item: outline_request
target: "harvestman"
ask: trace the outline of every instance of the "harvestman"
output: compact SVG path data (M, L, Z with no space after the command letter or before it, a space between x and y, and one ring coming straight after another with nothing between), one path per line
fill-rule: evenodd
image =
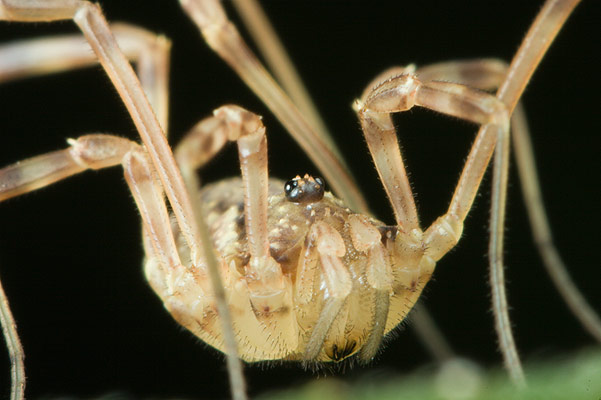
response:
M308 123L250 53L216 1L182 1L183 6L210 44L266 103L308 153L346 204L323 192L323 183L308 176L284 183L268 181L265 130L258 116L236 106L225 106L198 124L172 153L163 132L167 118L165 41L129 25L108 26L98 7L78 0L5 0L0 3L0 19L40 22L72 18L83 32L124 101L142 138L143 145L111 135L87 135L71 141L68 149L42 155L0 170L0 200L19 195L88 169L121 165L143 219L147 278L174 318L208 343L227 353L234 398L245 398L239 356L244 360L285 359L308 361L339 361L356 353L362 362L373 358L383 336L405 318L433 272L435 263L458 242L466 218L490 159L495 152L491 221L491 276L497 328L507 367L514 381L521 386L524 380L511 334L503 288L502 249L509 138L509 118L530 76L562 24L578 1L547 1L509 69L495 60L444 63L418 69L413 66L388 70L372 81L355 105L370 152L393 208L397 225L390 226L350 210L366 213L366 205L327 137L314 133L319 122L289 88L294 100L308 115ZM447 213L422 232L390 115L417 105L483 125L468 158ZM243 179L214 185L203 192L203 207L195 198L199 187L194 171L216 154L228 140L238 144ZM49 55L33 42L16 50L41 56L36 62L50 69L64 69L92 62L85 48L73 43L56 41ZM24 387L22 353L5 301L3 323L14 363L13 398L21 398ZM529 202L541 236L548 236L545 219L541 215L535 185ZM65 64L55 64L52 57L66 48L72 52ZM37 74L36 66L17 62L16 69L21 74ZM138 61L139 82L129 63L127 59ZM171 224L164 199L165 194L175 217ZM496 97L479 90L500 87ZM589 325L599 324L594 316L585 315ZM360 299L369 297L369 306L364 306ZM573 308L584 308L572 298ZM218 235L212 242L209 231ZM240 8L251 3L239 1Z

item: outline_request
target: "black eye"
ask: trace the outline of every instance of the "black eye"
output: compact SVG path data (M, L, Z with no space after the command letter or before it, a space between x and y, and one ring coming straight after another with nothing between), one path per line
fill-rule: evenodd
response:
M288 199L291 195L293 190L298 187L298 180L296 179L300 179L300 177L296 177L298 178L295 178L286 182L285 187L285 193Z
M299 175L285 184L285 194L288 201L299 203L311 203L319 201L324 197L325 187L323 180L319 177L315 178L306 174L302 179Z

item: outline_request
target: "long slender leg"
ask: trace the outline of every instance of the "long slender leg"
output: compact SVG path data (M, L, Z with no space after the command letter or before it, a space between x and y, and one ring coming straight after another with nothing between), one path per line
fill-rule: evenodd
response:
M456 60L446 61L419 67L415 73L423 81L439 80L464 84L473 88L484 90L492 90L497 89L505 77L507 72L508 66L504 61L492 58L482 58L480 59Z
M422 81L433 80L441 80L465 84L471 87L486 90L497 88L504 77L507 69L507 64L495 59L480 59L482 60L444 62L421 67L414 72ZM436 359L443 361L453 358L453 351L436 325L434 320L430 315L423 304L416 304L412 313L412 326L417 330L425 345ZM382 72L367 85L362 97L367 98L373 87L391 77L415 70L414 66L407 67L393 67Z
M508 115L501 102L491 96L460 85L440 82L421 83L408 75L401 75L383 83L365 100L365 107L360 112L366 138L380 174L393 172L392 180L382 179L389 195L396 196L391 198L398 224L404 226L415 221L407 217L406 209L414 210L412 199L409 204L398 199L403 196L410 197L410 190L408 186L402 189L395 183L405 175L403 164L388 164L388 159L382 155L378 140L384 131L390 138L395 133L388 115L376 114L372 110L382 112L386 110L402 111L414 105L419 105L475 122L483 124L484 127L476 138L448 212L434 223L425 233L424 241L428 247L427 256L436 261L456 244L461 234L464 220L470 208L491 156L498 141L502 140L502 145L497 148L496 164L507 162L507 153L505 148L508 142ZM497 280L492 283L496 310L506 318L507 312L501 264L497 253L493 263L496 267L490 275ZM512 366L514 380L519 384L525 383L511 334L504 329L501 341L505 343L502 349L511 349L508 364ZM495 171L502 174L494 179L493 194L497 193L496 199L504 200L504 186L507 171L498 165ZM498 201L492 214L497 222L503 221L504 201ZM409 225L409 229L414 229L416 225ZM500 288L500 293L495 292Z
M184 267L180 259L172 231L168 212L164 202L163 191L156 179L148 158L142 147L134 142L114 136L96 134L83 136L75 140L69 139L69 148L29 159L4 168L0 170L0 201L50 184L88 169L99 169L122 164L125 176L142 217L145 237L153 249L151 253L156 257L162 271L160 275L150 275L149 280L157 292L169 299L173 298L176 303L180 297L176 293L185 292L182 288L182 283L193 281L194 288L188 292L199 294L196 282L201 281L200 275L207 275L204 266L196 266ZM186 279L190 275L194 276L198 279ZM200 298L209 298L201 295Z
M81 138L77 141L72 140L70 149L58 151L35 157L7 167L0 169L0 201L43 187L89 168L98 168L119 163L125 152L137 145L127 140L106 135L89 135ZM0 310L2 327L11 357L12 384L11 393L11 399L15 400L24 398L25 383L24 362L24 353L17 334L16 326L9 308L8 302L2 290L0 302ZM89 159L84 152L80 151L82 147L88 147L88 153L96 153L96 160Z
M98 62L81 35L66 35L60 37L19 41L0 46L0 83L4 81L88 66ZM155 109L161 117L162 124L166 129L168 111L167 82L169 58L169 43L165 38L159 37L139 28L124 24L115 24L113 28L119 41L119 45L130 60L136 61L143 87ZM81 170L78 166L71 164L65 152L59 151L21 162L19 169L3 170L2 197L5 198L44 186ZM13 338L6 337L10 351L17 354L11 354L13 374L13 388L11 394L12 398L23 398L25 379L22 348L16 335L15 324L10 322L11 314L6 300L2 305L2 312L8 317L3 320L3 329L8 333L12 332ZM31 181L13 186L20 177ZM40 174L48 173L44 177L34 178Z
M191 251L193 265L207 265L211 270L211 278L218 275L216 268L217 262L212 252L203 251L210 245L201 239L209 236L205 228L201 234L184 181L176 164L159 122L131 66L119 48L99 7L80 0L1 0L0 5L0 19L27 21L49 21L65 19L72 19L81 29L125 104L143 141L151 161L157 172L184 237ZM247 398L242 384L241 367L229 370L234 398L239 399ZM225 302L220 301L218 305L224 331L230 330L232 325ZM228 342L226 346L228 363L239 365L235 342ZM219 282L212 279L213 287L217 293Z
M491 286L493 291L493 305L495 312L496 327L506 366L514 382L521 387L525 381L520 361L516 351L510 324L507 314L507 305L504 291L503 252L504 216L509 150L509 135L500 136L500 142L497 148L493 170L493 187L492 194L489 253ZM507 113L511 114L538 64L567 18L580 0L548 0L540 11L522 43L511 64L505 79L496 95L506 105ZM471 157L475 149L471 152L454 194L449 212L454 213L471 204L477 185L471 173L479 161ZM479 132L477 138L488 136L488 126L483 126Z
M322 138L341 160L342 157L308 93L293 64L290 60L283 45L278 39L272 26L261 8L259 3L253 0L233 1L256 44L281 84L283 88L306 117L316 133ZM452 354L452 350L442 334L437 328L424 305L420 305L415 309L412 327L418 331L418 335L422 337L425 343L440 360L447 358ZM355 209L366 214L368 209ZM424 321L433 321L428 324ZM433 340L427 338L438 338ZM360 194L359 190L354 191ZM363 204L367 203L361 200Z
M269 244L267 236L267 145L264 127L259 116L236 106L230 105L214 110L214 116L201 121L190 130L176 149L175 156L185 175L191 175L198 168L215 156L223 147L227 141L234 141L238 143L241 169L245 194L244 204L246 217L245 219L251 257L251 263L263 263L267 258L271 259L269 252ZM281 271L274 277L278 280L282 279Z
M513 114L513 147L518 168L524 201L527 208L534 239L539 252L549 275L570 309L584 327L597 341L601 342L601 321L597 313L586 300L572 279L564 262L561 257L552 237L549 221L545 210L531 142L524 112L519 103Z
M419 224L413 198L401 157L396 135L389 113L407 110L416 105L428 108L474 122L487 125L492 132L477 138L474 147L488 156L481 159L473 156L468 160L471 192L463 194L467 200L453 210L455 215L461 220L465 218L492 153L499 131L508 132L507 114L502 104L492 96L465 86L446 82L421 82L412 74L403 74L383 82L356 104L369 148L392 205L398 224L408 231L419 228Z
M325 165L331 161L319 154L319 148L308 148L308 146L317 145L320 141L310 140L307 145L305 138L316 134L328 143L339 163L344 164L341 155L330 139L321 120L303 93L302 84L298 78L293 78L297 74L287 66L286 56L277 50L269 51L272 55L266 55L276 74L296 104L308 117L309 122L313 123L313 131L307 131L303 118L284 96L242 40L232 24L227 24L227 30L220 25L225 23L225 13L217 1L202 2L185 0L181 3L201 29L210 46L220 54L238 73L247 84L272 110L284 125L307 152L312 159L335 189L353 210L363 213L369 213L366 203L355 183L340 173L336 165L332 169ZM235 4L252 31L260 48L274 48L259 39L271 35L267 32L260 34L264 30L270 31L262 21L266 20L257 5L246 1L240 1ZM417 319L415 326L418 331L426 330L430 332L420 332L421 337L443 337L439 332L432 333L433 325L425 326L420 323L421 319ZM437 353L449 354L447 345ZM418 312L428 313L423 305ZM219 40L213 42L210 38L216 36ZM218 35L212 31L222 32ZM283 48L279 44L276 48ZM432 344L431 347L440 347Z
M65 35L48 38L23 40L0 45L0 83L5 81L58 72L90 66L98 63L97 57L90 52L90 48L81 35ZM137 71L143 90L151 103L165 132L167 131L168 117L168 79L170 44L169 40L162 36L158 36L141 28L122 23L111 24L111 29L116 38L120 48L129 60L136 63Z
M218 53L238 74L243 80L262 100L269 107L284 126L301 146L324 175L335 191L352 209L363 213L367 213L367 206L347 168L342 158L326 145L321 136L316 133L286 94L282 91L246 45L235 27L228 19L218 0L180 0L184 9L199 28L210 47Z
M206 216L201 206L202 200L199 196L200 190L200 183L197 176L196 170L209 160L222 149L228 139L227 131L223 120L216 117L210 117L199 122L188 132L176 148L174 155L181 170L184 181L188 191L192 197L192 203L204 253L209 255L206 260L213 291L217 303L218 313L222 316L222 320L230 320L229 324L224 323L221 330L226 349L231 349L237 347L237 342L233 329L227 329L227 325L234 326L227 304L223 280L219 272L221 266L218 262L219 257L211 243L211 239L206 221ZM243 400L246 396L246 389L241 362L228 354L227 363L234 398Z
M191 176L195 174L196 170L200 168L209 161L221 150L228 140L228 136L222 119L215 117L210 117L200 121L189 130L175 148L174 155L179 166L184 176Z
M183 181L173 158L168 144L156 117L131 66L119 48L99 7L88 2L80 0L26 0L22 1L2 0L0 4L0 19L19 21L50 21L72 19L79 26L122 98L138 130L153 163L155 165L175 214L194 256L194 261L200 261L203 257L200 251L197 228L193 218L188 218L193 214Z
M508 161L509 137L507 127L495 132L491 132L498 123L486 123L480 130L471 151L454 194L447 214L432 225L426 232L426 243L440 242L431 248L441 247L435 253L447 251L459 237L461 226L457 223L463 220L472 203L485 169L498 141L493 171L493 185L491 215L491 240L489 245L491 285L493 289L493 305L495 309L496 325L506 364L512 378L517 385L523 386L525 381L508 319L503 280L502 250L505 202ZM507 107L506 115L511 113L531 75L553 39L578 1L559 1L549 0L541 11L514 59L506 78L500 88L497 96ZM395 102L406 102L411 106L417 93L411 82L407 82L400 93L389 92L390 96L383 96L382 105L397 109L406 109L407 104L395 104ZM403 204L392 204L398 220L408 217ZM445 95L432 97L430 106L448 102ZM472 119L469 114L462 114L459 108L450 113L468 119ZM385 129L392 128L388 120L380 124ZM406 193L409 188L405 188L397 195ZM477 111L472 117L481 113Z
M169 100L169 85L170 53L171 43L165 36L157 35L135 26L121 23L111 24L111 30L115 35L120 47L128 59L136 62L136 69L141 86L149 101L165 134L168 134Z
M548 273L567 305L583 326L594 338L601 342L601 321L599 317L579 291L569 274L568 270L560 256L552 237L548 219L544 207L528 128L524 111L519 102L511 118L512 141L525 203L527 207L533 232L534 240ZM492 90L498 88L503 81L507 73L508 65L500 60L492 59L473 60L445 62L421 67L416 73L421 79L436 80L443 80L463 83L469 86L485 90Z
M503 240L502 239L504 222L509 152L509 135L499 135L499 142L496 146L493 173L493 181L491 209L491 236L489 244L489 272L492 295L493 308L500 348L503 353L505 364L515 384L519 386L525 386L525 378L511 329L505 287L502 253ZM491 89L497 87L506 73L506 68L502 63L492 60L477 60L472 62L458 63L443 63L425 68L422 75L432 79L440 79L441 75L446 79L458 80L472 86L484 89ZM452 215L455 198L462 198L459 194L463 182L469 180L469 167L473 152L471 152L452 200L448 215ZM428 232L435 232L439 229L437 220ZM484 126L480 131L477 138L487 130ZM465 202L469 197L461 199Z
M540 11L513 59L506 77L497 92L497 97L506 105L508 112L512 113L528 82L543 56L579 0L548 0ZM491 221L490 225L491 235L489 247L490 273L491 285L493 289L493 307L497 310L503 311L507 308L504 291L503 278L503 252L504 218L509 151L509 137L503 137L497 149L493 169L493 186L491 208ZM510 323L506 312L495 312L496 326L506 366L514 382L519 386L523 386L525 381L520 363L514 343Z
M176 149L176 157L186 177L214 156L228 140L238 142L245 195L245 220L251 256L247 281L251 302L256 315L263 323L272 325L270 330L277 333L272 335L286 341L299 336L297 332L286 332L296 324L284 313L291 307L290 294L291 283L283 281L280 267L268 254L267 228L265 224L267 216L267 171L265 137L264 128L257 116L235 106L225 106L215 111L214 116L201 121L190 131ZM351 289L352 283L349 273L342 264L340 259L345 253L345 245L338 232L325 223L316 223L311 229L298 268L298 277L295 286L295 298L301 302L311 301L313 285L313 273L319 259L330 295L312 331L305 349L304 359L308 361L314 360L319 354L332 325ZM382 259L382 254L380 233L375 231L377 238L361 247L374 252L370 247L376 246L381 257L374 254L373 259ZM387 306L375 311L374 323L383 329L387 315ZM379 290L382 282L391 282L374 272L370 277ZM372 357L382 335L376 332L368 357ZM268 318L277 311L280 318L285 317L284 321L274 322ZM365 242L364 235L356 237L359 244ZM290 342L285 347L295 349L298 344ZM387 291L383 297L388 298ZM373 262L378 265L383 263Z
M234 4L264 58L283 88L311 125L315 133L320 136L333 151L340 160L342 157L327 128L309 95L307 90L293 64L289 58L284 47L278 38L269 20L261 8L260 4L254 0L236 0ZM425 344L439 360L449 358L452 353L450 346L444 339L443 335L437 328L424 305L417 305L413 313L413 323L411 327L417 330L418 335L422 337ZM356 208L355 210L364 213L368 213L367 209ZM359 199L363 205L367 205L364 199ZM360 195L360 191L356 188L354 192ZM323 175L329 177L326 171ZM436 338L436 340L431 340L427 338Z
M334 152L341 159L342 157L334 141L310 96L298 73L268 18L263 11L258 1L254 0L235 0L233 3L253 38L254 43L258 46L268 65L288 95L305 116L316 132Z
M69 139L70 148L37 156L0 169L0 201L26 193L46 186L88 169L98 169L120 164L125 153L138 146L135 142L114 136L99 134L91 134L75 139Z
M461 207L451 205L450 211L438 220L425 232L424 241L427 248L426 256L435 261L439 259L457 243L461 234L464 221L499 137L508 136L508 116L502 103L490 95L462 85L443 82L420 82L413 73L413 66L405 69L408 73L392 77L364 94L363 98L356 105L367 142L379 174L391 201L398 225L407 232L420 229L412 195L396 138L396 134L389 113L407 110L417 105L485 125L484 134L477 137L462 177L470 183L460 190Z
M199 294L196 282L201 281L200 275L207 275L204 266L196 266L184 267L180 259L171 228L169 216L164 200L162 188L154 176L154 172L146 154L140 146L134 142L114 136L95 134L69 140L70 148L31 158L4 168L0 170L0 201L43 187L70 176L88 169L99 169L121 164L124 169L125 176L142 217L145 237L153 249L151 253L155 256L162 271L161 275L149 276L149 281L158 293L176 302L179 297L174 294L183 290L182 282L193 282L194 288L188 292ZM186 279L191 275L197 279Z
M236 106L223 106L213 113L226 123L229 140L237 141L244 192L244 206L245 222L250 258L247 268L246 279L252 307L258 319L270 327L274 337L278 338L288 348L296 348L298 335L292 304L292 284L283 274L281 267L270 254L267 221L268 199L267 144L264 126L258 116Z
M244 303L252 305L253 314L251 323L255 324L258 320L262 324L256 333L250 333L256 328L246 325L244 329L245 333L240 332L240 340L251 347L257 347L256 356L247 352L246 357L257 357L261 352L268 358L281 358L288 354L290 349L296 349L298 334L292 310L292 283L284 277L280 266L270 255L267 234L267 155L265 129L261 122L260 117L237 106L225 106L215 110L214 115L199 122L187 133L175 150L175 155L184 177L191 187L196 187L194 193L200 192L195 171L216 155L228 141L235 141L238 145L242 175L246 232L250 256L245 275L248 289ZM268 351L259 342L266 342L273 341ZM263 338L266 331L272 332L269 338ZM253 335L257 336L260 340L256 340Z
M4 290L0 282L0 322L11 362L11 400L22 400L24 397L25 386L26 380L24 362L24 352L21 342L19 338L15 320L14 319Z
M246 324L239 334L239 342L247 343L246 356L260 360L259 355L263 353L265 358L282 358L298 347L296 324L292 311L292 283L284 277L280 265L270 256L267 232L267 155L265 129L261 122L260 117L237 106L225 106L215 110L214 115L199 122L188 132L175 150L175 155L191 193L200 193L200 186L196 177L196 170L216 155L228 141L234 141L238 144L242 175L246 232L249 248L250 257L245 278L247 285L246 297L240 300L239 306L250 303L252 307L252 317L246 320ZM272 332L269 337L265 337L264 332ZM271 343L268 350L264 343ZM199 198L197 204L203 201Z

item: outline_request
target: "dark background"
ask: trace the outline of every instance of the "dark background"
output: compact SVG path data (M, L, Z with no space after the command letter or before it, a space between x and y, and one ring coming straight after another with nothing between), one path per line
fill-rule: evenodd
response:
M227 398L228 386L223 357L176 325L143 279L139 218L119 168L87 173L40 191L0 204L0 273L18 323L27 358L28 392L31 398L67 394L88 397L118 390L135 396ZM350 105L376 73L389 66L488 56L510 60L539 7L535 2L503 1L474 3L428 2L396 4L365 2L268 2L265 7L340 145L378 217L393 221ZM570 19L536 73L524 97L541 174L542 185L557 242L575 280L597 310L601 310L601 283L597 251L600 237L599 98L600 80L598 6L586 0ZM316 170L271 114L207 46L175 1L101 1L109 21L127 20L173 38L170 132L174 144L192 124L224 103L236 103L263 115L268 131L271 173L284 178ZM0 166L65 146L65 138L92 132L108 132L136 139L136 129L100 67L11 83L0 86ZM483 184L459 246L442 260L422 299L457 352L484 365L499 365L487 285L487 221L490 180ZM517 179L512 168L509 198L506 256L509 298L518 346L525 359L574 351L594 344L565 307L546 276L532 244ZM396 119L424 227L445 211L477 127L417 109ZM408 327L393 340L372 367L357 367L339 376L351 381L361 376L411 371L433 361ZM251 366L245 369L251 395L297 386L316 377L293 365L270 368ZM55 33L75 32L72 22L53 24L0 24L0 41ZM232 146L202 174L206 181L237 174L237 158ZM0 398L7 396L9 363L5 351L0 351Z

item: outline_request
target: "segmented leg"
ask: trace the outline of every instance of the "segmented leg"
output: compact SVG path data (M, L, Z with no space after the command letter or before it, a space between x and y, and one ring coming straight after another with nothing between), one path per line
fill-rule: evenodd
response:
M126 179L140 211L146 236L151 243L155 254L164 267L164 281L168 291L175 292L179 277L188 273L200 274L196 266L184 267L180 260L170 226L169 215L164 200L162 187L154 176L154 171L143 148L136 143L116 136L92 134L69 140L70 148L31 158L4 168L0 170L0 201L37 189L89 169L99 169L119 165L123 166ZM22 377L19 386L25 386Z
M552 238L548 219L545 212L528 128L524 111L518 103L511 120L512 141L523 191L524 201L527 207L535 243L550 277L572 312L588 332L599 341L601 341L601 320L580 292L571 278L567 268L561 258ZM493 90L499 87L507 73L508 65L497 59L480 59L478 60L456 61L439 63L420 68L417 74L421 79L450 81L463 83L469 86L485 90Z
M337 193L357 212L369 214L368 206L359 189L348 175L348 168L339 169L335 163L345 164L341 154L331 139L326 127L308 97L301 81L269 24L258 3L251 1L237 1L235 4L260 49L288 94L302 113L298 112L243 41L234 26L228 20L219 2L212 0L208 1L186 0L181 3L191 17L196 22L208 43L241 77L245 82L270 108L319 168ZM418 306L415 312L423 314L423 318L418 315L414 320L413 326L439 359L448 358L452 352L449 346L429 315L426 306ZM332 164L329 154L319 154L324 150L320 140L310 139L308 145L305 140L316 136L322 139L333 152L336 159ZM305 117L312 126L312 130L306 127ZM435 343L428 338L436 338Z
M178 220L182 227L188 243L193 250L196 259L202 258L199 249L198 232L192 218L186 218L193 215L190 201L187 197L185 187L174 161L162 130L131 66L119 48L99 7L85 1L77 0L52 0L48 1L32 0L19 1L11 0L3 0L0 4L0 18L5 20L24 21L49 21L71 19L79 26L118 91L134 121L154 165L162 165L157 170Z
M431 81L421 82L414 73L414 66L409 66L399 75L394 76L376 86L373 90L366 91L363 97L356 105L367 142L381 179L390 199L398 226L405 232L417 231L421 232L412 195L396 137L396 133L390 117L391 112L405 111L417 105L484 125L483 133L478 135L469 156L457 189L447 213L436 221L424 232L423 241L426 251L424 255L426 260L422 273L432 272L427 270L457 243L461 235L464 220L470 208L497 141L500 138L509 134L509 126L508 115L503 104L492 96L468 87L452 83Z
M496 132L478 136L464 173L468 181L459 188L449 213L454 215L462 221L469 210L493 150L499 132L508 132L508 116L501 103L488 94L461 85L444 82L419 82L411 67L405 74L393 77L377 86L371 93L356 104L369 148L392 205L397 224L408 230L419 228L419 223L411 191L401 157L395 131L388 113L409 110L414 104L491 127Z
M174 282L177 274L169 272L184 268L179 258L171 230L168 213L163 198L162 189L154 177L148 158L142 147L136 143L119 137L101 134L92 134L69 140L70 148L57 151L28 159L4 168L0 170L0 201L43 187L89 169L100 169L122 164L125 176L140 211L146 233L149 237L155 251L161 260L162 264L169 267L167 283L169 290L174 291Z
M564 262L561 257L552 237L550 224L545 210L532 147L523 110L518 103L513 115L513 129L512 140L525 204L526 204L535 243L550 277L572 312L577 318L585 329L599 342L601 342L601 321L598 314L584 297L572 279Z
M248 277L247 281L252 303L259 316L265 314L260 310L267 310L267 314L283 307L292 308L291 299L283 300L285 284L281 269L269 253L269 242L267 236L268 179L267 168L267 145L264 127L258 116L236 106L225 106L214 111L214 117L208 118L197 124L186 136L176 150L176 157L186 177L192 177L195 170L211 159L228 141L235 141L238 145L244 192L244 207L246 231L248 238L250 256ZM273 300L275 304L268 304Z
M501 136L495 152L495 160L493 166L493 182L490 227L491 237L489 245L490 277L497 332L503 352L506 367L509 371L512 379L519 386L523 386L525 382L521 365L516 351L507 311L507 305L504 291L503 252L504 220L509 152L509 135ZM497 96L506 106L508 113L511 114L538 64L567 18L580 0L548 0L540 11L522 43L510 66L505 79L497 92ZM454 195L451 206L452 208L464 182L469 180L465 175L469 162L469 158ZM484 135L487 127L485 126L480 129L478 136Z
M124 102L142 139L152 163L155 167L165 192L191 252L193 265L206 265L213 270L217 264L212 253L204 251L201 235L206 238L208 233L200 232L191 202L186 190L186 186L177 167L159 122L131 66L119 48L99 7L83 0L25 0L21 1L11 0L1 0L0 5L0 19L16 21L49 21L71 19L79 26ZM236 399L246 398L240 364L237 359L235 342L228 340L227 345L228 362L236 367L230 368L233 394ZM231 326L227 306L220 300L220 317L226 332ZM214 281L213 286L217 292L219 283ZM215 277L219 272L213 271L210 276Z
M342 237L335 229L323 221L318 221L311 226L303 254L299 261L297 290L301 299L310 300L308 289L313 287L313 280L307 276L309 271L316 271L314 265L319 262L323 271L325 283L330 295L320 313L319 318L312 330L310 338L306 346L304 358L308 361L316 359L323 347L326 338L332 326L352 288L352 280L349 272L342 263L340 259L345 254L346 250Z
M227 122L229 139L237 141L244 188L244 205L245 221L250 257L246 278L252 307L258 319L269 327L275 337L281 337L285 342L297 340L298 335L294 324L291 283L285 279L281 267L270 254L269 247L267 220L268 201L267 146L265 130L258 116L238 107L228 106L216 110L215 115Z
M66 35L58 37L18 41L0 46L0 82L88 66L99 62L80 35ZM125 24L114 24L112 28L119 42L119 46L130 60L137 62L137 69L142 81L142 86L158 114L162 125L166 128L168 108L167 97L167 78L169 59L169 43L165 38L156 36L142 29ZM2 199L15 196L55 182L81 170L70 162L64 151L58 151L24 161L15 169L7 168L3 169L2 184ZM16 354L10 356L13 361L13 370L21 371L12 377L13 387L11 394L12 398L23 398L25 379L23 360L23 351L19 343L14 323L9 323L7 318L5 333L12 333L11 337L7 337L7 343L16 343L9 348ZM8 303L4 301L3 314L10 318Z
M17 41L0 46L0 83L11 80L30 77L85 67L99 63L97 57L91 52L88 44L82 41L82 35L63 35L52 37ZM158 36L141 28L121 23L111 24L111 30L115 36L120 48L129 60L136 63L137 72L141 85L153 108L165 132L167 131L168 115L168 79L170 44L169 40L162 36Z
M349 220L350 229L354 247L359 251L366 252L368 256L366 275L368 283L375 289L375 304L373 316L372 327L367 340L360 352L359 359L365 362L370 361L376 354L380 346L385 330L389 311L390 301L390 295L393 291L392 282L394 282L392 268L387 258L387 252L382 243L382 234L368 221L367 217L360 215L350 215Z
M419 226L414 204L398 146L390 136L394 130L389 116L380 114L393 111L403 111L415 105L420 105L483 124L473 146L452 199L448 212L425 232L425 242L438 249L430 251L430 256L435 260L453 246L460 234L462 222L470 208L482 177L494 149L495 153L491 212L490 271L497 330L507 367L515 383L522 387L525 383L522 368L515 347L507 312L507 305L504 290L502 251L509 145L508 119L532 73L559 29L578 1L550 1L544 6L515 57L504 82L499 89L498 97L506 107L506 111L496 103L473 92L452 84L437 82L422 85L411 76L413 67L407 68L406 74L394 77L375 88L372 93L367 91L357 106L367 142L388 195L398 196L390 199L398 224L405 229L415 229Z
M238 144L242 177L244 197L245 230L249 247L250 258L245 268L246 294L247 298L240 301L229 299L240 308L250 300L252 318L238 316L234 321L235 327L245 321L246 325L239 327L236 331L240 336L239 340L252 345L256 350L255 358L281 358L287 355L290 349L296 349L298 336L293 310L292 297L292 284L283 276L281 266L270 256L267 223L267 204L268 187L267 164L267 149L265 129L258 116L235 106L225 106L215 111L213 116L198 123L185 137L177 148L175 154L184 176L191 188L199 186L195 179L195 171L214 156L229 141L234 141ZM184 324L201 337L203 333L197 331L194 324ZM266 337L264 332L271 332L271 337ZM277 343L269 344L271 340L277 340ZM255 337L261 338L254 344ZM235 286L233 280L228 286Z
M286 50L257 0L235 0L233 3L259 50L266 60L268 65L285 91L313 127L315 131L334 152L338 158L343 159L342 156L310 96Z
M140 210L145 229L157 253L164 264L174 268L182 267L170 229L169 217L163 199L162 190L154 178L147 156L141 146L129 140L110 135L92 134L69 140L69 148L31 158L4 168L0 170L0 201L43 187L88 169L99 169L119 165L123 166L128 183Z
M422 78L424 77L420 75L421 79ZM424 80L425 80L425 79L424 78Z
M506 106L509 113L511 114L538 64L567 18L580 0L548 0L540 11L513 59L506 77L497 92L497 96ZM493 291L493 306L497 309L502 310L507 308L504 298L504 287L500 286L503 281L503 266L502 262L503 252L504 222L505 200L509 153L509 137L504 137L496 150L495 161L493 168L493 184L491 212L489 255L491 266L490 278ZM515 348L511 331L511 326L506 313L496 313L496 327L500 342L500 346L504 351L505 364L513 380L519 385L524 386L523 372Z
M221 5L218 0L180 0L182 6L199 28L209 46L219 54L238 74L243 80L261 99L273 112L284 126L323 173L336 193L353 209L359 212L367 212L367 206L347 168L342 158L325 144L321 136L317 134L288 97L277 85L246 45L235 27L228 19Z
M10 309L9 303L0 281L0 322L11 362L11 391L10 400L22 400L24 397L25 386L26 380L24 362L24 353L22 345L18 335L16 323Z
M298 261L296 284L294 286L282 276L281 267L268 254L270 246L267 237L267 198L267 173L266 152L264 128L256 115L234 106L226 106L215 111L214 116L203 120L192 129L177 148L175 154L185 176L193 176L192 172L212 158L228 140L238 142L243 181L245 221L250 257L245 278L254 314L263 324L269 326L270 335L276 340L269 349L263 349L259 342L251 346L252 336L265 336L262 332L254 333L248 324L238 330L239 341L247 344L245 356L258 358L259 351L266 358L282 358L304 351L302 358L308 362L314 361L323 349L326 338L330 333L331 328L352 288L351 276L340 259L346 254L346 248L340 233L326 222L318 222L311 226ZM300 336L295 327L298 323L290 311L294 305L287 299L292 293L298 304L307 304L314 295L315 275L319 269L323 274L329 296L320 312L320 317L310 329L310 335L303 350L295 340ZM366 251L372 247L380 250L379 263L374 263L373 268L382 268L384 264L380 233L376 230L370 236L371 241L366 244L365 233L357 234L355 240L360 248ZM378 313L378 322L386 323L387 311ZM374 283L384 278L374 272ZM366 223L363 231L376 229ZM233 324L239 327L240 321L236 317ZM271 320L276 314L281 321Z
M282 358L289 354L290 350L298 347L298 334L294 318L292 300L292 283L283 276L281 266L270 256L267 235L267 156L265 130L258 116L236 106L227 106L216 110L213 117L208 118L197 124L176 149L176 156L186 179L191 181L190 186L198 186L194 176L195 169L211 159L223 146L227 141L236 141L238 145L242 175L242 186L246 232L250 258L244 267L246 272L243 277L235 270L230 270L229 275L236 276L226 283L232 290L229 295L229 303L238 310L233 324L240 344L245 346L245 358L255 360ZM207 325L199 330L193 314L182 307L182 311L174 315L186 313L192 316L189 323L181 322L199 336L217 347L221 347L219 335L206 338ZM244 287L240 286L240 281L245 282ZM199 199L198 204L206 200Z

